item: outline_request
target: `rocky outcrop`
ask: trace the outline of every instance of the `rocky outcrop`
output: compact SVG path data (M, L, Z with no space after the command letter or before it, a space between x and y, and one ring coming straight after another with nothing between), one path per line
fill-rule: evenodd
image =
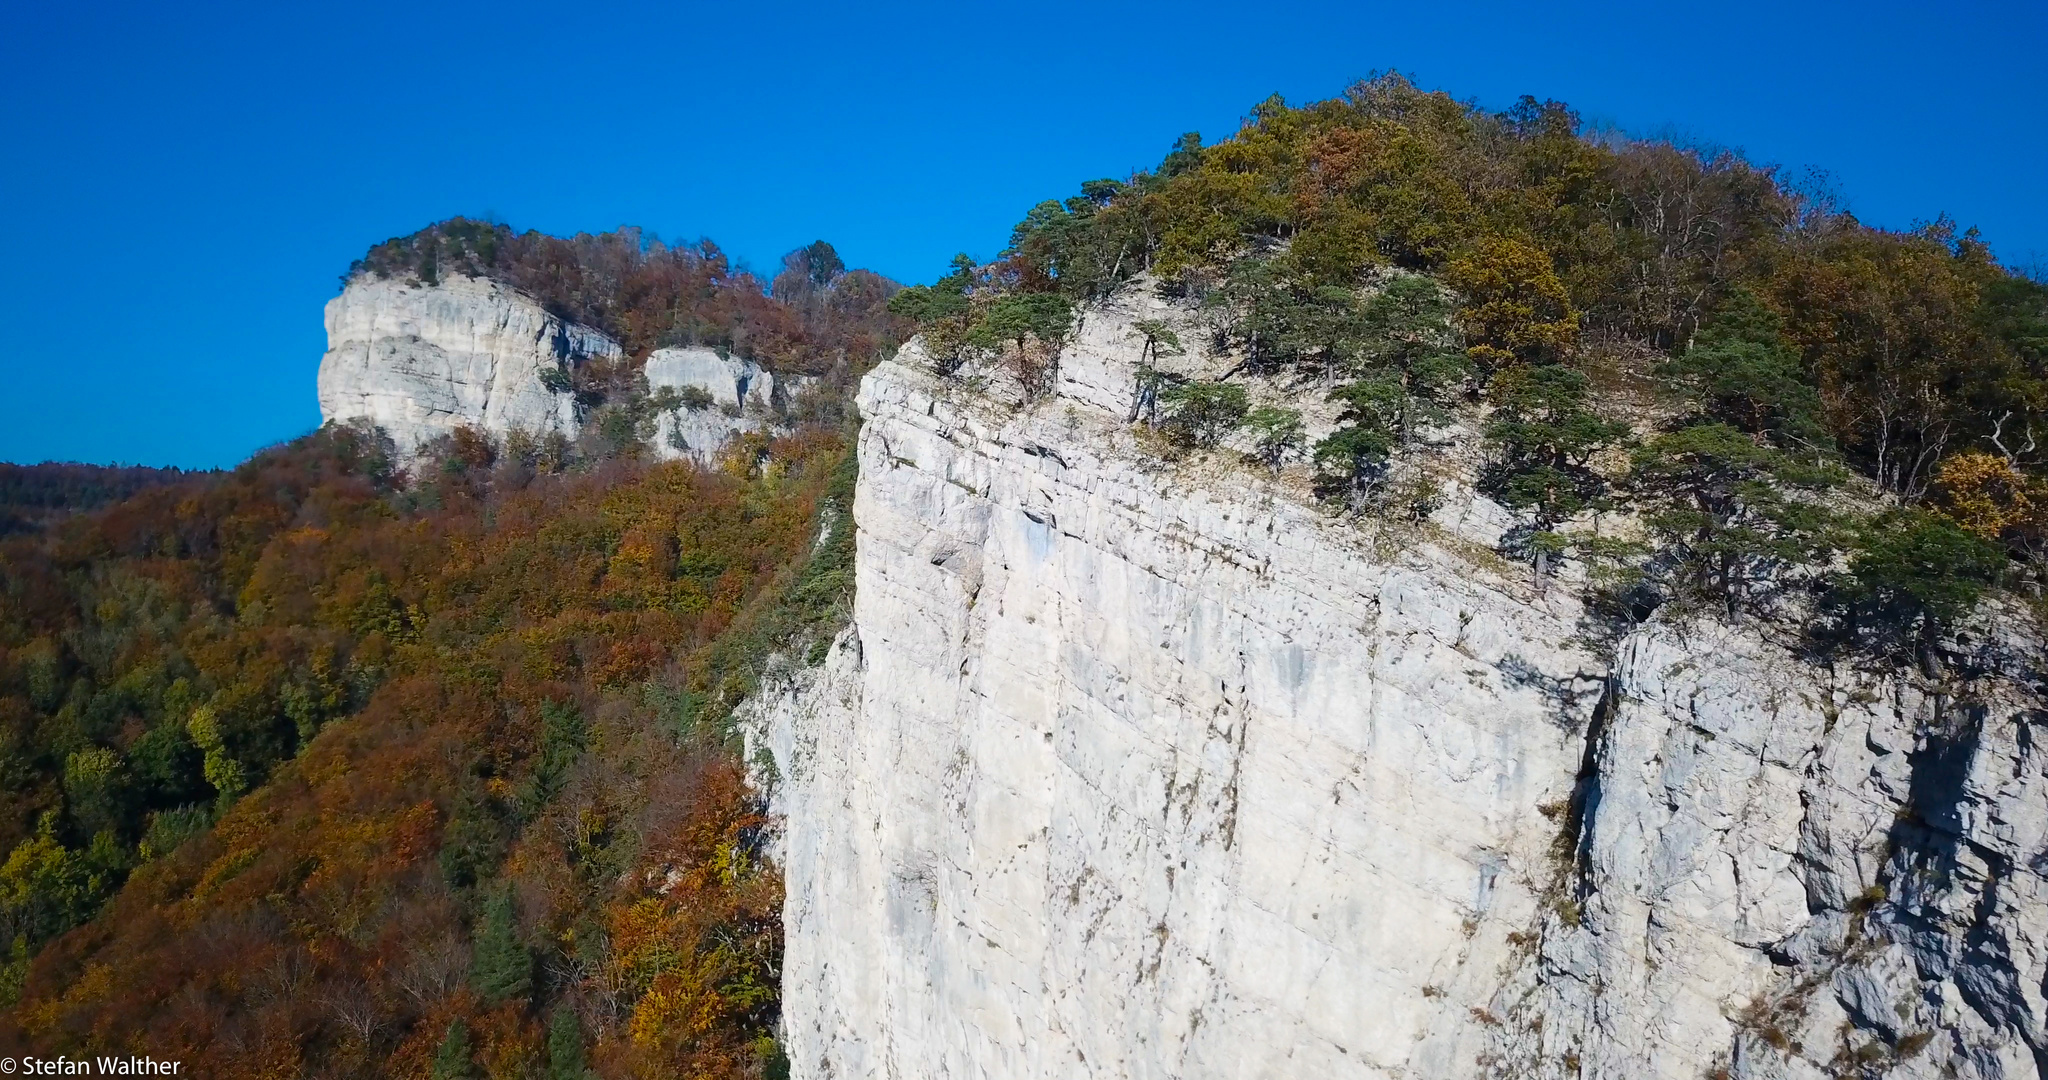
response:
M410 461L425 445L465 424L501 438L517 430L540 439L555 434L574 440L583 419L568 376L589 359L619 357L620 346L602 333L552 315L537 301L494 281L453 275L432 286L364 275L351 280L325 310L329 347L319 369L318 392L324 422L364 421L381 427L392 439L401 457ZM660 412L651 444L657 456L710 462L737 432L770 430L784 398L804 380L781 378L744 358L723 356L707 347L656 349L644 363L648 390L701 390L710 403Z
M797 1077L1815 1077L1831 1075L2037 1077L2048 959L2048 772L2035 642L2008 628L1979 640L1940 683L1912 671L1832 669L1803 660L1761 628L1657 621L1606 637L1565 588L1542 591L1490 553L1504 521L1498 509L1458 487L1429 524L1373 531L1323 513L1296 488L1218 455L1168 466L1140 449L1129 426L1140 345L1133 301L1086 317L1048 399L1022 409L1000 391L934 375L914 344L863 382L855 617L824 662L756 705L774 759L787 885L784 1034Z
M700 347L658 349L648 356L644 371L651 393L664 389L703 392L700 402L659 413L652 442L658 454L665 457L688 457L709 464L734 435L744 432L774 430L773 418L781 414L789 396L809 381L800 376L778 376L750 360Z
M427 443L466 424L500 435L517 428L538 435L576 435L578 420L573 394L552 389L543 376L552 371L568 372L588 358L617 356L620 347L602 334L551 315L538 302L497 282L452 276L433 286L359 275L325 308L329 347L319 369L318 389L323 421L364 420L385 429L405 458Z

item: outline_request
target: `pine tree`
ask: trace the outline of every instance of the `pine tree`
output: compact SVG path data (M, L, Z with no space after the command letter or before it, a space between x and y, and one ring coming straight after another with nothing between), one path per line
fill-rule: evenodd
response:
M1823 448L1831 445L1820 418L1821 404L1818 391L1804 379L1800 355L1781 336L1782 319L1749 291L1741 288L1732 294L1705 325L1685 354L1665 367L1665 373L1696 400L1704 420L1728 424L1750 434L1762 436L1779 445Z
M1680 581L1695 592L1717 598L1731 619L1756 586L1789 568L1823 566L1832 557L1833 516L1811 499L1791 497L1796 492L1818 493L1834 485L1840 477L1826 464L1817 466L1730 425L1714 422L1690 425L1654 438L1634 453L1629 486L1647 510L1646 525L1662 540Z
M1554 532L1557 526L1578 514L1604 506L1609 492L1606 478L1588 465L1595 455L1629 437L1628 425L1602 418L1588 406L1585 376L1561 365L1517 366L1498 373L1489 388L1496 409L1486 435L1498 456L1481 477L1482 490L1510 508L1522 511L1529 517L1528 549L1539 583L1548 571L1550 560L1563 551L1563 539Z

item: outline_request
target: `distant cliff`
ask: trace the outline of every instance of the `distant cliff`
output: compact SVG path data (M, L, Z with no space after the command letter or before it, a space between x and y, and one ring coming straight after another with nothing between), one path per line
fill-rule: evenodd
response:
M574 386L576 371L593 360L621 360L621 346L606 334L550 314L538 301L494 280L450 275L433 284L365 276L355 278L325 308L329 347L319 370L318 393L324 422L367 421L388 433L402 458L414 458L435 439L466 425L502 439L519 432L539 440L553 435L574 442L588 418ZM691 456L709 462L735 433L768 429L804 376L777 376L754 362L701 347L656 349L641 366L645 393L667 407L656 407L649 447L657 457Z
M318 390L323 421L366 420L383 428L405 455L465 424L501 435L514 429L574 436L578 425L574 399L564 380L558 391L545 382L551 372L564 372L594 356L618 356L619 345L600 333L564 321L548 313L537 302L493 281L451 276L435 286L372 278L353 279L325 308L329 347L319 369Z

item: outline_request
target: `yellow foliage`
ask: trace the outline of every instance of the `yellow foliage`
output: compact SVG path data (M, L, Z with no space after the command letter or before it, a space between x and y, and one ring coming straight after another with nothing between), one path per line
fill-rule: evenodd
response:
M1966 530L1985 539L1995 541L2016 530L2038 530L2043 524L2044 511L2048 511L2048 494L2039 482L2024 475L2005 459L1980 451L1969 451L1946 458L1937 472L1936 487L1942 511Z
M1465 306L1459 310L1473 360L1493 369L1517 362L1544 362L1563 358L1577 339L1579 314L1571 305L1567 289L1557 276L1549 256L1539 248L1511 237L1483 237L1449 263L1444 280L1465 297Z

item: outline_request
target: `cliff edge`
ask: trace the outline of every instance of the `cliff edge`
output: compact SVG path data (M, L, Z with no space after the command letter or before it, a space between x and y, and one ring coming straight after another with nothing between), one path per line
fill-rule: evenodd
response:
M2048 1048L2048 757L2040 742L2039 643L2012 626L1974 635L1939 681L1910 670L1819 665L1757 626L1653 619L1603 639L1568 589L1535 590L1525 574L1493 557L1500 509L1457 486L1432 520L1394 538L1331 516L1284 482L1217 456L1168 464L1145 452L1133 428L1142 318L1172 314L1130 292L1083 317L1050 393L1027 408L935 373L915 342L863 381L855 616L827 659L758 706L775 761L786 883L785 1039L796 1077L1917 1077L2038 1077Z

